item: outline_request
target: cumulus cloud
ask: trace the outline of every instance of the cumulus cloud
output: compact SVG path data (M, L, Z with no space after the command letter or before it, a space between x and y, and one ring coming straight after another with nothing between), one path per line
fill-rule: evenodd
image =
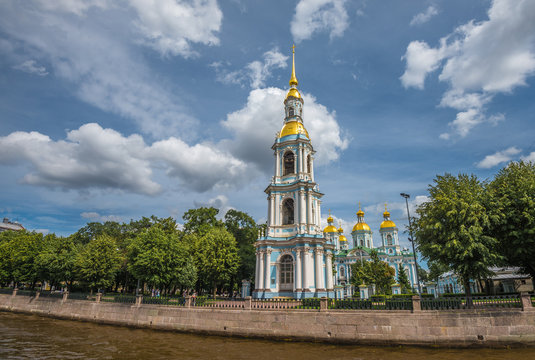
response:
M411 217L416 216L416 209L422 204L429 201L431 199L426 195L417 195L416 197L410 198L408 202L409 206L409 210ZM402 211L404 218L407 218L407 209L405 201L400 201L398 202L392 202L387 204L388 210L389 212L398 211ZM373 215L381 216L385 210L385 203L379 203L364 207L364 211Z
M195 201L194 203L195 207L213 207L219 210L218 216L219 218L223 218L226 213L229 210L234 208L229 205L229 201L228 198L224 195L219 195L206 201Z
M487 155L484 159L477 163L477 167L481 168L485 168L487 169L493 167L502 163L511 161L514 157L514 156L520 154L521 150L513 146L505 150L496 152L495 154Z
M181 55L185 57L189 57L197 54L191 48L191 43L199 43L207 45L219 45L219 39L216 34L220 31L223 15L216 0L198 0L194 1L170 0L129 0L130 5L136 10L138 18L136 24L143 37L143 41L163 55Z
M291 25L291 32L293 37L296 42L300 42L311 38L314 33L323 32L329 32L331 39L335 37L340 37L347 28L349 24L347 12L345 8L346 0L300 0L296 7L295 13Z
M171 84L167 84L149 69L139 51L139 44L146 44L163 55L179 55L186 57L195 55L193 44L213 45L219 43L215 33L220 29L222 15L215 0L197 1L127 1L115 2L102 0L86 1L34 1L19 2L11 1L0 2L0 29L11 43L12 52L29 53L40 62L49 63L55 75L73 85L73 92L80 99L104 111L113 113L134 121L142 132L159 138L173 134L194 133L197 123L196 119L189 114L188 106L175 94Z
M220 144L237 157L247 162L256 164L258 168L265 172L270 171L273 165L273 154L268 150L273 143L276 134L282 127L284 116L283 102L286 94L285 90L271 87L263 89L255 89L250 92L246 105L241 109L228 114L223 126L233 133L234 139L224 141ZM344 137L336 119L336 114L317 102L316 98L311 95L302 93L304 101L304 124L311 138L312 144L317 152L315 164L320 165L338 159L340 151L344 150L348 145L349 141Z
M410 26L419 25L423 24L427 22L434 16L438 14L438 10L435 6L431 5L423 12L418 14L413 17L410 23Z
M525 156L522 156L521 159L526 162L531 162L535 163L535 150L533 153L532 151L529 155Z
M189 146L179 139L173 137L155 142L149 147L140 135L134 134L127 137L112 129L104 129L96 123L90 123L68 132L65 140L55 141L45 135L35 132L15 132L0 138L0 164L6 165L23 163L30 165L31 172L25 175L21 181L26 184L46 187L78 190L113 189L153 196L162 191L162 186L153 180L153 168L163 168L170 177L177 179L183 188L201 192L216 188L229 188L247 179L247 165L230 154L209 143Z
M453 108L459 111L455 120L449 125L454 131L440 135L445 139L450 138L452 133L462 137L467 135L473 127L484 122L494 123L505 118L503 114L487 116L485 107L497 93L509 93L516 87L526 85L526 79L535 72L535 5L534 1L522 0L512 2L504 0L494 0L488 12L488 20L478 22L472 21L459 27L452 33L441 39L438 46L434 48L421 41L414 41L409 44L405 55L406 69L400 79L404 86L423 89L426 75L442 67L438 79L449 84L450 88L443 96L440 105Z
M14 69L22 71L30 74L34 74L40 76L44 76L48 75L48 72L44 66L41 66L37 64L35 60L27 60L17 65L13 66Z
M254 89L262 87L265 85L265 81L270 77L273 69L282 68L286 68L288 57L279 52L278 47L263 53L263 60L256 60L246 65L246 68L235 71L226 71L221 63L213 63L212 66L217 71L217 80L223 83L230 84L237 84L244 85L245 83L249 83L250 87Z
M96 222L105 222L109 221L120 222L122 221L122 218L118 216L114 215L102 215L97 212L83 212L79 215L83 218L89 220L87 221Z

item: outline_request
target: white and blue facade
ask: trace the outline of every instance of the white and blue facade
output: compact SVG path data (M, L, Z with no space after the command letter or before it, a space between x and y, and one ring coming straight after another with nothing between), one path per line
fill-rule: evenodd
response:
M256 268L254 298L265 299L280 297L303 298L333 296L333 285L332 262L334 251L334 244L324 238L320 225L322 196L314 179L314 150L307 132L303 124L303 100L297 89L297 82L294 63L289 92L284 102L285 116L283 127L277 135L273 146L275 162L275 173L269 185L265 190L268 202L268 214L267 227L255 243L256 251Z

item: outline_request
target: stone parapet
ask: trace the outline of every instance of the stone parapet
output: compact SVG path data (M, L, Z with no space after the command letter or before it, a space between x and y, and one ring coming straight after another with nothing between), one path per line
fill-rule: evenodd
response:
M524 311L520 309L424 311L351 310L261 309L225 309L141 304L135 307L129 304L89 301L43 297L13 296L9 294L0 294L0 310L20 312L58 318L128 326L221 335L279 339L289 339L358 344L395 345L455 346L464 347L499 347L515 345L535 346L535 311Z

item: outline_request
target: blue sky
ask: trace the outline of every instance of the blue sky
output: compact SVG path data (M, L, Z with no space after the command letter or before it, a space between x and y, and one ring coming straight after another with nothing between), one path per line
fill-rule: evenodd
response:
M230 207L245 211L261 223L268 216L265 189L273 173L273 156L270 148L283 120L283 99L288 88L292 44L296 43L296 64L300 90L305 99L304 120L317 152L316 179L324 196L322 208L324 220L329 208L349 235L360 200L369 225L377 233L386 202L400 230L407 224L401 191L412 194L411 209L426 199L427 188L437 173L474 173L483 179L492 177L507 161L522 159L535 160L534 125L535 1L355 1L333 0L265 1L92 0L54 1L2 1L0 12L0 215L19 221L29 229L68 235L89 221L128 220L153 215L180 219L185 210L198 206L218 206L223 213Z

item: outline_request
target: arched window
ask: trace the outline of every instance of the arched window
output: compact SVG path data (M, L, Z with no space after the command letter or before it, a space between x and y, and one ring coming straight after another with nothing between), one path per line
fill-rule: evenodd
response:
M387 245L391 246L392 244L392 236L393 235L389 234L387 236Z
M280 290L293 290L294 275L293 262L293 258L289 255L284 255L280 261Z
M294 223L294 203L293 199L286 199L283 203L283 210L282 208L283 216L283 225L295 224Z
M345 269L342 265L340 268L340 277L344 278L345 276Z
M293 108L289 108L288 115L289 117L293 117L294 115L294 110Z
M284 155L283 159L284 163L284 171L283 176L285 175L294 174L295 172L294 167L295 169L295 158L293 152L289 151L287 151Z
M310 154L308 155L307 156L307 172L310 173L311 173L311 158Z

